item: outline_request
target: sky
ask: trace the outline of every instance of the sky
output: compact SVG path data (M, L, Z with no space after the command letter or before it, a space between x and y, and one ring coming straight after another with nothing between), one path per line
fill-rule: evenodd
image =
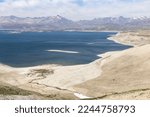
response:
M93 19L93 18L106 17L116 17L120 16L129 17L138 17L145 16L150 17L150 0L0 0L0 16L6 16L13 15L23 17L34 17L49 16L53 16L60 15L67 18L74 20Z

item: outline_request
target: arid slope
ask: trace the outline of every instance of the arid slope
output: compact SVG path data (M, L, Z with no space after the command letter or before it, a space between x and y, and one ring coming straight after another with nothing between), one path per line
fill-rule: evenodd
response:
M102 56L107 57L104 61L102 68L102 72L101 76L98 77L81 84L75 86L75 89L79 91L83 94L86 95L96 98L101 99L101 98L108 99L150 99L150 49L150 45L147 45L143 46L130 49L116 53L110 54L105 54Z

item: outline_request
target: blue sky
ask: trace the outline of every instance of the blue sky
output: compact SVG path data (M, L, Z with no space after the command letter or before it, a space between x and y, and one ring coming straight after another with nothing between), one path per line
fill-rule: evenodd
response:
M4 0L0 0L0 2L6 1Z
M68 18L76 20L85 19L90 19L100 17L106 17L110 16L114 17L121 16L132 17L136 17L145 16L150 17L150 0L0 0L0 15L3 16L10 15L14 15L24 17L29 16L33 17L38 16L50 16L61 15Z
M74 0L73 2L81 6L85 5L84 4L84 1L82 0Z

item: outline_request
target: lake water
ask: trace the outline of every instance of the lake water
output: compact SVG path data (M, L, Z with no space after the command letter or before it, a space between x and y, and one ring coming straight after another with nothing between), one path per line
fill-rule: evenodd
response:
M129 48L129 46L122 45L106 39L108 38L108 37L117 33L109 32L29 32L15 33L11 33L8 31L1 31L0 34L0 63L15 67L26 67L39 65L44 64L54 64L69 65L84 64L89 63L99 58L97 55L110 51L121 50Z

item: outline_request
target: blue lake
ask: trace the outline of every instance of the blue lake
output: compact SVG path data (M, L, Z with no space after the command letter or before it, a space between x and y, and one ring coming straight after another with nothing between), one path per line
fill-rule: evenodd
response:
M119 44L109 40L107 40L108 37L117 33L109 32L29 32L15 33L11 33L8 31L1 31L0 34L0 63L15 67L26 67L39 65L46 64L54 64L69 65L84 64L89 63L99 58L97 55L110 51L116 51L126 49L130 47L131 46L127 46ZM53 52L46 51L48 50L58 50L71 51L75 51L76 53Z

